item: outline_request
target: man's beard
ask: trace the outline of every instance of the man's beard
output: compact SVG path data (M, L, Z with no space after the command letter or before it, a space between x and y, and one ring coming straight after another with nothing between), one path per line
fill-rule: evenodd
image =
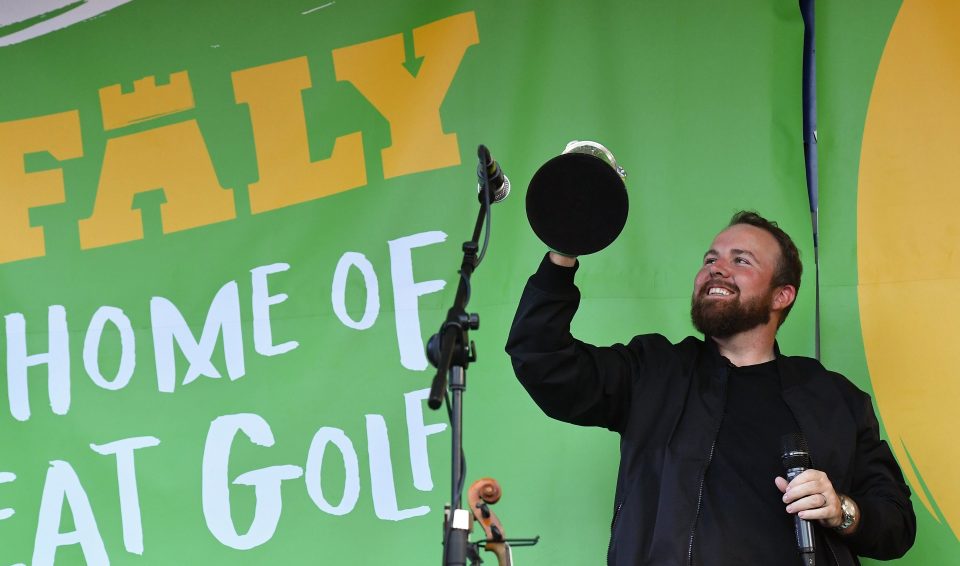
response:
M742 302L739 296L733 300L706 300L705 292L711 287L708 282L702 288L703 292L694 296L692 300L691 311L691 318L694 325L704 335L719 338L726 338L768 323L770 319L773 296L772 288L767 294Z

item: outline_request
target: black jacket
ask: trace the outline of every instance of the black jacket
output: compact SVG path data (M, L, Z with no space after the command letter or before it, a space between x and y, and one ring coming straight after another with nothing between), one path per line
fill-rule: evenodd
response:
M636 336L627 344L598 348L574 339L569 326L579 304L579 292L573 282L575 269L555 266L545 257L537 273L531 277L524 291L506 347L520 382L547 415L573 424L604 427L621 434L621 456L607 564L619 566L690 564L699 505L698 496L724 411L728 365L712 342L689 337L674 345L661 335ZM837 492L849 495L860 506L861 520L856 534L844 538L823 528L830 552L840 566L859 564L857 555L887 560L901 556L913 545L916 523L908 488L886 443L881 438L870 398L840 374L827 371L816 359L783 356L776 352L784 399L808 441L813 467L826 472Z

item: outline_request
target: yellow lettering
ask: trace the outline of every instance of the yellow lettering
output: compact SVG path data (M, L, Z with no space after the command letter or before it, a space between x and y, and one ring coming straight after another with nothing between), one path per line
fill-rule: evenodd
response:
M337 81L350 81L390 123L392 144L382 151L384 177L388 178L460 164L456 134L444 134L440 116L440 107L467 48L479 42L475 16L472 11L446 18L415 29L413 33L415 56L424 58L415 78L404 66L405 54L403 38L400 34L356 45L334 50L333 55Z
M86 249L143 239L142 212L133 208L133 197L139 193L162 188L167 201L161 207L162 230L166 234L236 218L232 191L220 186L196 120L189 120L155 129L110 139L107 143L93 214L79 223L80 247Z
M59 161L83 156L79 115L76 110L51 115L0 123L0 263L46 255L43 228L30 226L29 213L31 208L63 203L65 199L62 169L26 173L24 159L25 154L47 151Z
M149 76L134 82L134 91L123 95L119 84L112 85L99 89L104 129L111 130L146 120L191 109L195 107L192 91L187 71L171 74L168 85L157 86L154 76Z
M134 195L162 188L166 201L161 207L161 224L165 234L236 218L232 193L219 184L196 120L188 120L146 131L113 138L107 141L93 213L90 218L79 221L80 247L86 249L143 239L142 212L133 208ZM110 85L99 90L104 128L109 130L192 109L195 105L188 75L185 71L171 75L167 85L157 86L154 76L135 81L133 92L121 94L120 85Z
M367 181L361 133L357 132L336 138L331 156L327 159L311 162L301 92L312 86L306 57L289 60L238 71L232 74L237 103L248 105L251 119L260 178L249 186L250 211L254 214L309 201L365 185Z

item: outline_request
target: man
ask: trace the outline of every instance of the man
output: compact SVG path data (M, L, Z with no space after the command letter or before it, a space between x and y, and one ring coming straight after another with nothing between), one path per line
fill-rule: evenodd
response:
M695 279L690 315L704 339L689 337L674 345L661 335L636 336L626 345L595 347L572 338L569 328L579 302L579 292L573 282L578 260L551 251L527 283L506 345L519 380L547 415L570 423L604 427L621 434L621 455L607 563L613 565L800 565L794 530L795 513L815 525L818 565L857 565L857 555L889 560L903 555L914 542L916 525L908 488L886 443L881 440L870 398L841 375L826 370L814 359L781 355L774 339L794 302L803 269L794 242L775 224L752 212L739 212L713 242ZM780 460L782 436L803 433L809 447L812 467L787 483Z

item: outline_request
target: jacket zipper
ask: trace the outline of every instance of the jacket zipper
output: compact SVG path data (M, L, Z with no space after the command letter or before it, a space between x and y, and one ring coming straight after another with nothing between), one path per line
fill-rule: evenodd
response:
M693 566L693 555L692 557L694 542L696 525L698 521L702 506L702 498L705 479L705 475L714 455L717 437L720 429L720 424L718 423L707 461L703 469L700 479L696 512L691 526L688 549L688 565Z
M624 503L623 500L617 504L614 516L611 525L610 537L608 542L607 559L608 564L610 563L612 556L612 547L613 543L616 524L620 513Z
M705 476L714 456L716 444L719 434L726 408L726 380L727 374L724 374L724 379L721 383L722 389L721 393L723 410L715 428L712 442L707 461L703 468L700 478L696 512L690 530L690 534L688 548L688 565L693 566L693 553L695 533L696 527L702 507L703 492L705 480ZM730 371L725 367L726 372Z

